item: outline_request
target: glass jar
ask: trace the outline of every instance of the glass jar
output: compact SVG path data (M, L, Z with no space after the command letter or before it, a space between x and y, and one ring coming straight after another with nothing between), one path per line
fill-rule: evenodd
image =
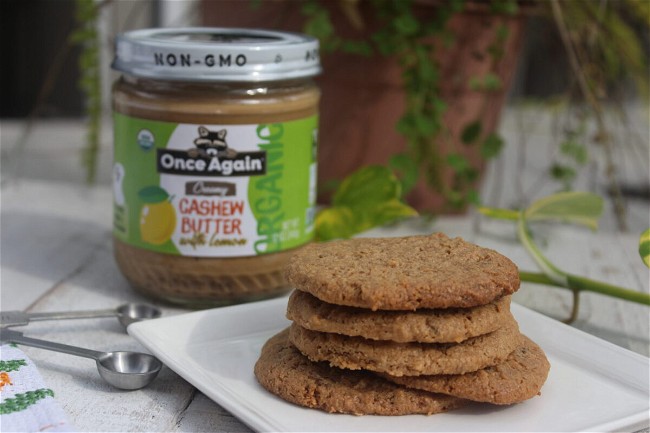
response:
M289 291L283 276L283 268L294 251L312 240L316 195L316 161L319 90L312 80L320 71L317 40L298 34L246 29L185 28L139 30L118 36L113 68L123 73L113 86L114 142L113 188L114 192L114 252L119 268L135 289L149 296L193 308L204 308L272 297Z

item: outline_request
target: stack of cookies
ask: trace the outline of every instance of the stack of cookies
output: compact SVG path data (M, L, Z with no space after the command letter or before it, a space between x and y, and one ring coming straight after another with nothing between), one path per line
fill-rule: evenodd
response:
M451 239L442 234L398 238L366 238L308 245L294 256L286 271L287 278L296 289L289 299L287 317L294 323L267 342L255 367L256 378L267 390L294 404L340 413L388 415L433 414L457 408L470 401L504 404L518 403L539 394L549 372L549 364L542 350L519 331L517 323L510 312L510 295L519 289L518 269L510 260L494 251L471 244L459 238Z

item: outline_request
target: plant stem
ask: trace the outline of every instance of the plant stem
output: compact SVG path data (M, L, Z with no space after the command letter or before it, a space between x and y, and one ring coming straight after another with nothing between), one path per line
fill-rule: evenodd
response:
M579 296L581 291L589 291L603 294L647 305L650 305L650 294L643 293L602 282L570 274L563 271L558 268L543 255L541 251L533 241L527 226L524 212L520 212L519 218L517 222L517 234L520 241L544 273L542 274L520 273L520 278L525 281L554 285L572 290L573 300L570 317L563 322L567 323L571 323L577 319L579 308Z
M564 320L564 323L570 324L572 323L578 318L580 301L580 291L576 290L572 290L572 299L573 299L571 312L569 317L568 318Z
M650 294L640 292L614 285L570 274L567 274L567 285L560 285L544 274L525 271L520 271L520 277L522 281L538 284L548 285L570 289L577 292L586 291L598 293L641 304L650 306Z
M568 287L568 274L562 271L558 268L545 257L531 238L523 213L521 213L517 223L517 234L522 244L544 272L547 277L557 285L564 287Z

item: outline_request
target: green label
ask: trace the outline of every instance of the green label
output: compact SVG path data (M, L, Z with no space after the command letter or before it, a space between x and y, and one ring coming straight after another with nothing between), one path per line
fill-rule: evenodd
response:
M141 119L115 114L115 161L113 169L114 207L114 236L134 246L171 254L202 257L228 257L251 256L294 248L312 240L316 187L317 116L287 122L251 125L181 124Z

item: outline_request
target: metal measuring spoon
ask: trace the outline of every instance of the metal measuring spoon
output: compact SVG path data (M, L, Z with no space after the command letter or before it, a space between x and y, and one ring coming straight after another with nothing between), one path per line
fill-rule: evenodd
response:
M157 307L147 304L128 303L120 306L114 309L59 312L28 313L21 311L12 311L0 312L0 326L4 327L19 326L23 326L28 324L32 321L91 318L112 317L116 316L125 329L129 324L143 320L156 318L161 316L161 311Z
M108 383L117 388L125 390L135 390L145 387L153 381L162 367L162 362L152 355L144 353L128 351L122 351L102 352L54 342L26 337L20 332L7 329L0 329L0 341L7 343L15 343L48 350L94 359L101 377Z

